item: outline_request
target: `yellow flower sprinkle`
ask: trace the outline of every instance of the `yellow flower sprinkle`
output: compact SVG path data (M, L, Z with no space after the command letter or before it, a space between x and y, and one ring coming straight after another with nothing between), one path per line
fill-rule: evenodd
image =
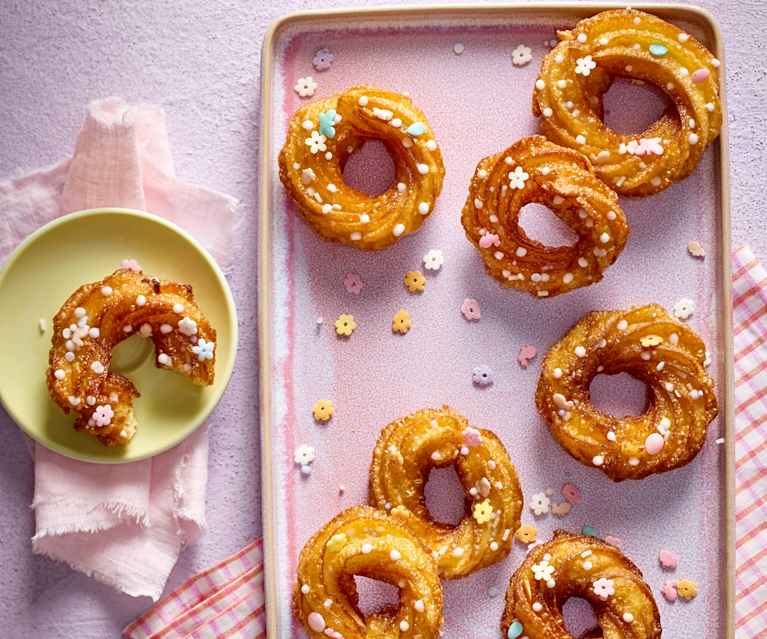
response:
M696 597L698 593L698 586L696 582L691 580L684 579L678 581L676 585L677 592L680 597L687 600L690 600Z
M664 342L663 337L656 335L648 335L641 338L640 341L641 345L648 348L658 346Z
M419 271L410 271L404 275L404 284L410 293L419 293L425 291L426 280L423 274Z
M493 508L488 498L484 501L475 503L473 507L473 516L477 523L482 524L489 522L493 516Z
M316 421L327 422L333 416L334 410L333 402L329 400L318 400L313 407L313 416Z
M412 320L410 314L404 309L400 309L394 316L392 322L392 331L404 335L409 331L412 325Z
M336 333L340 336L351 336L354 331L357 327L357 324L354 318L351 314L341 314L335 322Z
M515 538L520 542L526 544L532 543L536 541L537 537L537 527L530 525L522 525L515 533Z

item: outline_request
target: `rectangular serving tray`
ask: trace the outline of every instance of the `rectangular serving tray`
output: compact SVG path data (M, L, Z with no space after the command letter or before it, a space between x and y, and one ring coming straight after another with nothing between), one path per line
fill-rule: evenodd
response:
M641 199L620 198L632 229L628 247L599 284L549 300L537 300L514 290L504 290L484 274L481 259L464 237L459 218L470 176L479 160L538 130L530 109L532 85L556 28L569 28L580 19L619 5L572 3L409 6L293 13L275 22L265 36L262 55L259 297L261 468L268 635L277 638L306 636L290 610L297 555L308 536L341 510L367 500L367 470L377 434L385 424L418 408L448 403L475 424L495 431L504 441L519 473L526 500L551 486L555 502L565 480L579 485L586 499L565 518L535 518L526 505L522 523L534 523L545 540L557 528L576 530L587 524L621 539L622 549L640 566L658 602L665 634L676 639L734 636L734 474L728 151L727 123L692 176L661 194ZM612 483L596 470L579 465L555 443L535 411L533 398L542 355L581 315L596 308L619 308L652 301L668 307L683 296L695 299L697 309L689 324L704 336L712 355L711 375L716 378L721 410L698 457L688 467L636 482ZM419 233L380 253L366 253L322 241L302 220L280 185L276 163L290 115L304 102L291 89L297 78L311 74L319 84L314 100L360 83L410 92L436 132L447 170L443 194ZM445 637L500 637L499 622L507 580L525 554L517 544L508 559L465 579L445 583ZM724 62L719 29L710 15L697 7L678 4L632 5L677 23L706 44ZM618 124L640 130L660 102L619 89L606 102ZM421 268L421 256L430 248L442 248L446 263L421 296L409 296L401 283L405 271ZM691 603L665 603L659 589L666 579L696 579L701 594ZM306 442L318 451L311 476L302 479L293 461L294 448ZM333 333L333 320L345 311L354 314L360 327L349 340L338 340ZM327 427L314 424L310 409L317 399L333 399L337 412ZM414 328L405 337L391 335L390 318L401 306L412 312ZM430 481L429 506L446 513L450 479ZM471 386L471 370L479 363L492 366L496 383L484 391ZM459 314L463 298L476 297L482 305L482 321L469 326ZM611 401L605 386L594 393L616 411L629 406L614 397L632 388L616 378ZM657 555L664 546L681 554L680 568L670 574L659 567ZM325 46L337 55L329 72L312 69L312 55ZM511 65L511 52L519 43L532 47L534 60L522 69ZM358 272L367 285L359 296L350 295L341 283L346 272ZM515 361L520 346L533 343L541 353L525 371ZM685 250L689 240L699 240L707 249L706 260L693 260ZM588 614L568 613L575 627L584 627ZM465 46L462 56L452 51L458 41Z

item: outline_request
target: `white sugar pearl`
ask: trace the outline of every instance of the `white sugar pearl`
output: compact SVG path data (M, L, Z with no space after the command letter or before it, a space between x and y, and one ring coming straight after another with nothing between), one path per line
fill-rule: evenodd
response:
M358 241L362 238L362 234L359 232L357 232L356 231L351 233L350 238L353 241Z
M366 224L370 222L370 216L367 214L362 214L359 219L360 221L360 223Z
M417 165L417 169L420 174L424 175L428 173L429 171L429 166L426 164L422 163L418 163Z
M184 305L180 303L176 303L173 307L173 312L179 314L183 313L184 311Z
M107 286L103 286L101 289L101 294L106 297L112 295L113 291L112 287Z
M527 249L523 247L518 247L515 252L518 258L519 257L524 257L527 253Z
M171 359L167 354L163 353L161 353L158 357L158 362L162 365L166 365L164 366L170 365L171 361Z
M162 334L168 334L172 332L173 328L171 325L167 324L163 324L160 326L160 330Z
M539 602L534 602L532 606L533 611L538 612L542 611L543 607L541 603Z
M146 304L146 297L143 295L138 295L136 299L136 303L138 306L142 306Z
M419 599L414 602L414 609L418 612L424 612L425 608L424 602L423 601Z
M678 41L683 43L688 41L689 39L689 35L685 33L679 33L677 37Z
M490 550L494 552L498 550L498 546L499 547L497 542L494 541L490 543Z
M426 148L430 151L434 151L437 149L437 145L436 141L432 140L428 140L425 144Z
M566 285L567 284L573 281L574 277L572 273L566 273L563 277L563 281Z
M538 90L541 90L545 88L545 83L541 78L537 79L535 85Z
M397 184L397 188L398 192L402 193L405 192L406 188L406 187L405 183L400 182Z
M364 543L361 549L363 554L368 554L373 551L372 550L373 548L371 544L367 543Z
M400 621L399 627L402 632L406 632L409 630L410 626L407 620L404 619Z
M604 458L602 455L598 455L593 457L592 461L593 465L598 466L602 466L604 462Z
M91 365L91 368L94 373L99 374L103 373L105 369L102 363L98 361L94 361Z
M624 612L623 617L624 622L628 623L632 623L634 619L634 618L633 614L629 612Z
M567 88L566 87L567 82L563 79L561 79L557 81L557 87L561 89Z
M613 431L609 431L606 436L609 441L615 442L616 440L616 433Z
M85 309L81 307L77 307L74 312L75 317L80 318L85 317L86 313Z
M361 96L358 100L358 104L363 107L367 105L368 103L368 97L366 96Z
M419 213L422 215L425 215L429 213L430 208L428 203L426 202L420 202L418 206Z
M397 561L401 558L401 554L396 549L392 549L390 553L390 559L393 561Z
M580 135L576 136L576 143L580 144L582 145L586 143L586 138L582 134L578 134Z
M95 339L99 337L100 335L100 329L95 327L93 327L89 329L88 334L91 338Z
M585 43L587 40L587 35L584 33L579 33L577 37L578 42L583 43Z
M328 203L327 203L322 206L321 210L323 214L327 214L331 212L333 209L332 210L332 205Z
M551 117L553 114L553 110L549 107L545 107L542 112L545 117Z
M303 584L301 588L301 592L304 594L308 594L310 592L310 588L308 584Z
M581 345L580 345L575 348L575 352L576 356L580 358L584 358L586 355L586 348Z
M69 362L70 362L74 361L75 357L74 353L72 352L66 352L65 355L65 359Z
M604 232L600 235L600 242L604 244L604 243L608 243L610 240L610 236L608 233Z
M60 380L64 379L65 375L65 371L62 369L57 369L54 373L54 375L56 379Z
M397 237L401 236L405 229L405 228L404 224L400 223L394 226L392 232L395 237Z
M560 379L563 375L561 368L556 367L553 372L553 377L554 375L555 379Z
M459 546L455 548L454 549L452 553L454 557L462 557L464 554L464 549Z
M617 323L617 328L622 331L627 329L628 325L628 324L627 320L623 319Z
M690 133L688 137L689 143L693 145L697 144L699 140L698 134L694 133Z

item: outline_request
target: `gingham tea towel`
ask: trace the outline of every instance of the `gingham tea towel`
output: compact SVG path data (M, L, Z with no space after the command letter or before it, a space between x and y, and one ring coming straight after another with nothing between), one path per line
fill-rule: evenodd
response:
M191 578L123 630L123 637L130 639L258 639L266 636L263 576L263 558L261 541L257 540L214 566Z
M736 637L746 639L767 639L767 272L749 248L745 246L736 250L733 257L733 319L735 374L735 387L736 543Z

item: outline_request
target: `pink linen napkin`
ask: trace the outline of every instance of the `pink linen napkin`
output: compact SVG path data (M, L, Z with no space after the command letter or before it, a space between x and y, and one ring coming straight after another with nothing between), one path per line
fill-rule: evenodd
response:
M150 460L111 466L74 461L38 445L34 445L36 533L32 539L33 551L65 562L76 569L133 596L148 596L157 600L184 544L194 541L205 525L208 444L206 428L201 428L179 446ZM0 182L0 260L4 259L17 243L40 226L67 212L102 206L118 206L142 209L164 216L198 237L224 268L228 267L229 250L237 203L234 198L176 179L162 108L144 104L132 105L117 97L91 102L73 154L55 165Z

